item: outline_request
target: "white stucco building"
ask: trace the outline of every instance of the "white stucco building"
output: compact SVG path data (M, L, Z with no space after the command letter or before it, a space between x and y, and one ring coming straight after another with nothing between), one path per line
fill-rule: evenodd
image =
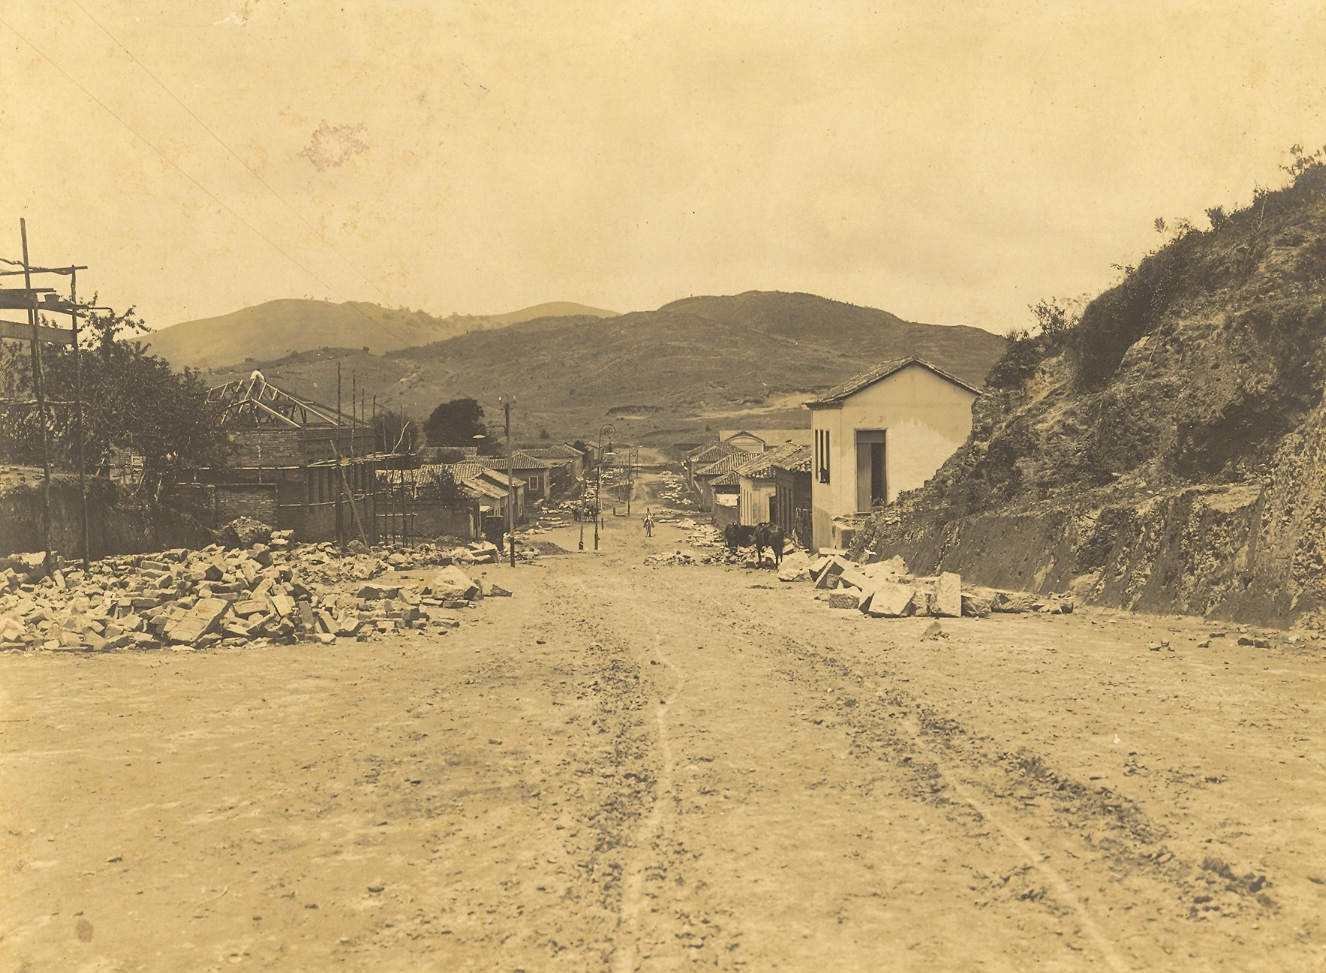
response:
M844 547L854 529L872 510L895 500L900 493L922 486L970 434L971 408L979 390L919 358L888 361L834 388L806 405L812 411L812 542L815 549Z

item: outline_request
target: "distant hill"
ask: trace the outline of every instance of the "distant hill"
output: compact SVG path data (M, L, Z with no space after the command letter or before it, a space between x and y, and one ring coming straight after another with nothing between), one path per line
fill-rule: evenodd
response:
M324 347L368 348L374 354L431 343L471 331L502 327L534 319L568 315L611 316L616 313L567 302L548 303L504 314L487 316L460 315L438 318L421 311L385 308L366 302L335 303L300 299L287 299L268 302L221 316L175 324L145 337L154 352L178 367L207 368L253 360L269 360Z
M538 318L497 329L477 330L419 347L400 348L379 356L351 350L319 350L260 365L269 381L326 402L334 399L337 361L343 366L343 394L348 395L350 376L383 406L425 418L438 403L461 395L476 398L495 418L500 394L514 395L516 436L525 437L544 429L557 438L594 436L602 424L612 421L619 436L652 441L745 425L783 428L809 426L809 416L801 403L823 390L883 360L916 354L978 386L1005 346L1005 339L977 328L911 323L885 312L798 293L750 292L735 296L687 298L655 310L602 318L589 316ZM253 369L248 363L213 376L218 382Z

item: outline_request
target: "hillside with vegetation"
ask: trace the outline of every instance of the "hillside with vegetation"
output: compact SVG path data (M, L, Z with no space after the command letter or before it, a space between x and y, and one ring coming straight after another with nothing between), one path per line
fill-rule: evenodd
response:
M977 385L1004 349L1006 339L976 328L912 323L881 310L860 307L807 294L750 291L736 296L687 298L654 310L601 319L587 316L543 318L380 355L331 349L259 365L272 383L327 401L334 398L337 362L341 365L343 394L348 397L350 376L383 406L424 417L441 401L463 396L477 399L492 416L502 394L514 395L518 435L531 436L542 430L557 438L582 437L610 421L622 437L661 442L731 426L790 427L810 424L803 401L884 359L919 355ZM218 381L256 366L249 364L215 376Z
M322 348L364 348L374 354L430 343L473 331L499 328L539 318L573 315L609 317L617 313L568 302L553 302L499 315L451 315L442 319L420 311L386 308L367 302L336 303L303 299L286 299L267 302L218 317L182 322L145 336L153 353L170 361L177 368L213 368L251 360L264 361Z
M1288 185L1274 192L1258 188L1251 205L1228 214L1218 207L1207 211L1209 229L1155 224L1173 237L1075 315L1048 302L1038 308L1042 329L1014 336L975 406L973 435L922 490L873 518L857 546L902 554L921 571L944 565L992 583L1077 591L1089 601L1285 624L1325 607L1326 417L1321 394L1326 372L1326 168L1320 154L1295 153Z

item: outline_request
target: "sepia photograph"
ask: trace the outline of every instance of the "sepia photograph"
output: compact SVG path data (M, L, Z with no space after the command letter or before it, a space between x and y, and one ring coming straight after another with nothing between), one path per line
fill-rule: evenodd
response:
M1326 971L1326 11L1320 1L858 0L485 0L0 0L0 973L206 973L225 970L457 973Z

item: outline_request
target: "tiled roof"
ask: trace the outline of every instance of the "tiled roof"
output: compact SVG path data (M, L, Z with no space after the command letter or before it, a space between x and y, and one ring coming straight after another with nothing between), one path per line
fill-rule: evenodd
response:
M811 472L813 452L810 446L802 446L797 449L774 461L772 465L779 469L794 472Z
M527 448L524 452L533 457L551 460L572 460L582 457L583 453L568 444L556 444L546 447Z
M467 461L466 462L446 464L424 464L419 467L420 472L431 469L446 470L458 482L480 475L488 469L481 461Z
M747 452L729 443L720 442L707 444L688 453L688 461L700 465L708 464L737 452Z
M774 468L779 462L804 448L793 444L786 444L778 448L754 455L749 461L736 467L735 472L741 476L753 479L767 479L772 478Z
M869 386L913 364L919 365L947 380L979 395L979 390L947 372L917 357L886 361L830 389L818 398L806 404L811 407L836 404Z
M502 498L508 496L508 490L480 477L475 477L461 481L463 488L475 494L492 498Z
M740 481L740 476L734 471L730 471L717 477L710 482L710 487L738 486Z
M511 465L513 469L525 470L532 469L546 469L551 464L546 460L540 459L523 450L514 450L511 455ZM506 470L508 465L506 457L492 457L485 460L487 466L491 469Z
M748 462L752 454L734 447L734 453L725 456L696 470L694 475L698 477L720 475L731 471L744 463Z

